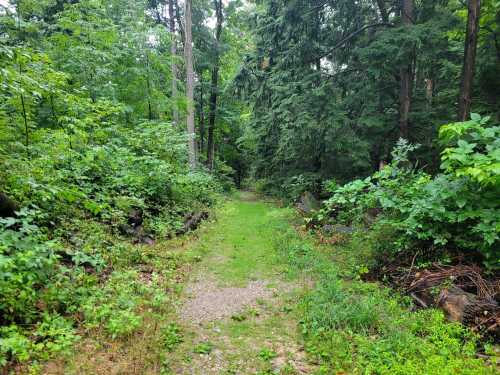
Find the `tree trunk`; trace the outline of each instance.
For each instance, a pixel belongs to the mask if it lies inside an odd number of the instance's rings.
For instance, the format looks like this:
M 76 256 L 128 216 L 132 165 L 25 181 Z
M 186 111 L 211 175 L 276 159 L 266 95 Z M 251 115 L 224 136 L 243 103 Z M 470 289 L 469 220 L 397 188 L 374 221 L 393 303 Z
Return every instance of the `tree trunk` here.
M 399 128 L 401 137 L 408 139 L 409 135 L 409 114 L 411 106 L 412 77 L 413 73 L 413 65 L 411 61 L 408 64 L 400 69 L 400 93 L 399 98 L 400 102 L 399 115 Z M 401 12 L 402 26 L 409 27 L 414 24 L 414 0 L 402 0 L 402 7 Z
M 174 4 L 174 9 L 175 17 L 177 21 L 178 29 L 180 35 L 180 39 L 183 43 L 185 40 L 185 36 L 184 29 L 181 17 L 180 8 L 177 0 L 173 0 Z M 184 46 L 181 47 L 184 48 Z
M 171 64 L 172 84 L 172 90 L 171 94 L 173 105 L 173 123 L 176 128 L 179 124 L 179 116 L 177 104 L 177 66 L 175 60 L 177 53 L 177 45 L 176 32 L 175 21 L 174 4 L 174 0 L 169 0 L 168 8 L 169 14 L 169 20 L 170 30 L 172 38 L 171 47 L 171 52 L 172 60 Z
M 222 30 L 223 17 L 222 8 L 222 0 L 214 0 L 217 19 L 215 41 L 216 41 L 214 66 L 212 72 L 210 104 L 209 126 L 208 131 L 207 156 L 207 166 L 211 171 L 214 167 L 214 161 L 215 145 L 214 136 L 216 117 L 218 93 L 218 84 L 220 52 L 219 47 Z
M 471 98 L 474 75 L 477 45 L 479 30 L 481 0 L 468 0 L 468 11 L 467 28 L 465 42 L 465 49 L 461 83 L 459 98 L 459 121 L 466 121 L 470 119 L 471 102 Z
M 187 107 L 187 122 L 188 144 L 188 154 L 190 167 L 194 170 L 196 167 L 196 149 L 195 136 L 194 92 L 194 77 L 193 62 L 192 39 L 192 0 L 185 0 L 185 49 L 186 71 L 187 82 L 186 85 L 186 92 L 188 104 Z
M 377 0 L 377 4 L 379 9 L 382 21 L 382 22 L 387 23 L 389 22 L 389 16 L 386 5 L 385 0 Z
M 200 83 L 199 81 L 200 89 L 199 110 L 199 151 L 201 155 L 204 151 L 205 127 L 204 104 L 204 90 L 203 85 L 202 74 L 200 74 Z

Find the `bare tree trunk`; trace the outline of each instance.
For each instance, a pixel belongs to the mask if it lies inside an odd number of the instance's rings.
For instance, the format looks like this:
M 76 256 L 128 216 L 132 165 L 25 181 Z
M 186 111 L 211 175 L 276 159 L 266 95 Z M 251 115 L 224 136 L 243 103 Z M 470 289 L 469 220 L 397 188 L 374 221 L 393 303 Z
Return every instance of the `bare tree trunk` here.
M 174 4 L 174 9 L 175 17 L 177 21 L 178 29 L 180 35 L 180 39 L 183 43 L 185 40 L 185 36 L 180 9 L 179 5 L 177 0 L 173 0 Z M 184 46 L 181 47 L 184 48 Z
M 172 38 L 171 47 L 171 52 L 172 60 L 171 64 L 172 84 L 172 90 L 171 95 L 173 103 L 173 123 L 176 128 L 179 124 L 179 114 L 177 104 L 177 66 L 175 60 L 177 56 L 177 43 L 175 21 L 174 4 L 174 0 L 169 0 L 168 8 L 169 12 L 169 20 L 170 30 Z
M 194 77 L 193 62 L 192 39 L 192 0 L 185 0 L 185 49 L 186 71 L 187 82 L 186 83 L 186 91 L 188 103 L 187 114 L 188 151 L 189 164 L 193 171 L 196 167 L 196 154 L 195 131 L 194 96 Z
M 212 72 L 210 104 L 209 126 L 208 130 L 207 153 L 207 167 L 212 170 L 214 167 L 214 163 L 215 145 L 214 136 L 216 117 L 218 93 L 219 59 L 220 61 L 220 41 L 222 30 L 223 17 L 222 6 L 222 0 L 214 0 L 217 19 L 215 41 L 216 39 L 216 45 L 214 66 Z
M 146 65 L 147 69 L 146 78 L 147 98 L 148 108 L 148 118 L 150 121 L 153 120 L 153 116 L 151 98 L 151 93 L 150 74 L 150 68 L 149 57 L 147 53 L 146 54 Z
M 459 98 L 459 114 L 458 112 L 459 121 L 466 121 L 470 118 L 471 104 L 471 99 L 475 67 L 476 54 L 479 29 L 480 12 L 481 4 L 481 0 L 468 0 L 468 11 L 467 28 L 465 42 L 465 49 L 461 83 Z
M 200 119 L 199 126 L 199 151 L 201 155 L 204 152 L 205 126 L 204 103 L 204 94 L 203 85 L 202 74 L 200 74 L 200 83 L 199 81 L 200 89 L 199 110 L 199 121 Z
M 413 73 L 413 65 L 411 61 L 408 64 L 400 69 L 400 95 L 399 122 L 400 136 L 407 139 L 409 135 L 409 114 L 411 106 L 412 77 Z M 414 22 L 414 0 L 402 0 L 402 7 L 401 11 L 402 25 L 409 28 Z

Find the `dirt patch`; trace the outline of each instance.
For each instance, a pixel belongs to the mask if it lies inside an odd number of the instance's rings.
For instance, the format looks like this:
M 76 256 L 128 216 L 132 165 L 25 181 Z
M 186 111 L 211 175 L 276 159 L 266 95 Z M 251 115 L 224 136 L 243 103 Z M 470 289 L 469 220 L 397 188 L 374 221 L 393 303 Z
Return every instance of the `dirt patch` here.
M 277 355 L 275 359 L 272 360 L 272 366 L 275 373 L 286 373 L 292 371 L 296 374 L 310 374 L 315 370 L 308 361 L 304 349 L 293 343 L 287 342 L 285 343 L 280 343 L 276 351 Z
M 199 324 L 229 317 L 242 310 L 243 308 L 254 305 L 258 299 L 264 299 L 271 298 L 277 291 L 277 289 L 270 288 L 268 282 L 260 280 L 249 282 L 246 287 L 228 287 L 224 288 L 218 287 L 216 283 L 212 281 L 204 281 L 192 284 L 187 289 L 187 293 L 191 296 L 182 308 L 181 313 L 182 319 L 192 324 Z

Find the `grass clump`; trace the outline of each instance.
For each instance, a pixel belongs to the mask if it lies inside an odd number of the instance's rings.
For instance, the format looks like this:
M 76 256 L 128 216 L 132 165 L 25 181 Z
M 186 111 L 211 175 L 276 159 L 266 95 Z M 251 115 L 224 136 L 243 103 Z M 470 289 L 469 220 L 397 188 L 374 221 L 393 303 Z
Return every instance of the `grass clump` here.
M 193 352 L 197 354 L 210 354 L 214 348 L 214 345 L 210 342 L 202 342 L 198 344 L 193 348 Z

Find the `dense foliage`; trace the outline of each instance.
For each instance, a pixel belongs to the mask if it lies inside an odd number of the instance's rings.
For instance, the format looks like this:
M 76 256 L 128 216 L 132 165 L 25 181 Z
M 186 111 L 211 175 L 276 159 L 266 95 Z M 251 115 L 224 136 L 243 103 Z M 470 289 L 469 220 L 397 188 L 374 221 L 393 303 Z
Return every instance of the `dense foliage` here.
M 463 58 L 465 25 L 467 13 L 462 1 L 405 1 L 415 6 L 411 25 L 402 24 L 401 1 L 323 1 L 288 1 L 275 0 L 262 2 L 253 21 L 255 26 L 255 50 L 247 58 L 236 80 L 237 87 L 253 110 L 245 143 L 251 151 L 253 172 L 256 178 L 268 179 L 270 185 L 286 185 L 287 178 L 311 173 L 322 179 L 333 177 L 343 182 L 373 173 L 381 163 L 391 161 L 390 152 L 400 137 L 421 145 L 416 155 L 429 172 L 437 171 L 439 150 L 436 140 L 438 125 L 455 121 Z M 476 78 L 474 88 L 473 111 L 498 118 L 499 84 L 499 4 L 495 1 L 482 1 Z M 409 66 L 410 79 L 409 107 L 405 129 L 401 129 L 401 122 L 405 119 L 401 110 L 402 70 Z
M 140 242 L 144 236 L 164 238 L 174 235 L 183 226 L 186 213 L 200 211 L 213 204 L 221 187 L 217 179 L 202 170 L 190 171 L 187 164 L 186 134 L 171 124 L 168 63 L 173 57 L 166 51 L 171 39 L 167 32 L 150 19 L 146 2 L 106 1 L 53 2 L 18 1 L 0 17 L 0 147 L 2 204 L 15 205 L 16 215 L 0 218 L 0 367 L 8 362 L 48 358 L 55 352 L 67 350 L 76 338 L 75 321 L 83 318 L 87 327 L 102 327 L 114 337 L 129 334 L 141 324 L 136 312 L 140 298 L 151 298 L 150 303 L 161 304 L 161 289 L 139 287 L 136 271 L 128 270 L 127 265 L 146 262 L 139 250 L 133 251 L 127 236 L 133 235 Z M 110 275 L 106 283 L 98 275 L 104 271 Z
M 444 260 L 447 252 L 467 251 L 469 259 L 482 259 L 489 267 L 498 269 L 500 230 L 499 226 L 500 206 L 496 197 L 500 195 L 499 165 L 499 151 L 500 126 L 487 126 L 488 119 L 474 114 L 473 119 L 467 122 L 446 125 L 440 128 L 440 140 L 444 147 L 441 160 L 442 173 L 432 176 L 415 167 L 408 159 L 410 153 L 419 148 L 401 140 L 394 152 L 392 163 L 372 176 L 362 180 L 355 180 L 341 187 L 330 184 L 332 197 L 325 202 L 325 206 L 314 219 L 320 222 L 367 223 L 370 211 L 378 215 L 376 223 L 378 245 L 381 251 L 381 257 L 394 256 L 402 252 L 425 252 L 427 257 Z
M 500 268 L 500 126 L 500 3 L 496 0 L 359 0 L 0 0 L 0 366 L 12 370 L 26 362 L 45 361 L 58 352 L 69 352 L 81 333 L 93 331 L 110 340 L 128 338 L 142 326 L 145 313 L 165 316 L 180 268 L 198 259 L 165 250 L 166 240 L 185 233 L 205 218 L 223 192 L 247 186 L 292 202 L 305 193 L 324 201 L 321 210 L 312 209 L 306 224 L 322 228 L 339 225 L 351 233 L 357 227 L 367 230 L 375 260 L 412 259 L 420 265 L 425 262 L 482 264 L 491 276 Z M 309 353 L 318 358 L 325 373 L 348 371 L 374 373 L 418 373 L 423 356 L 426 373 L 452 373 L 462 367 L 479 374 L 482 361 L 472 358 L 476 339 L 463 327 L 443 324 L 441 315 L 432 311 L 411 316 L 404 301 L 359 280 L 366 267 L 345 273 L 288 233 L 278 247 L 292 269 L 314 269 L 319 285 L 303 300 L 303 327 Z M 159 328 L 168 338 L 164 346 L 173 348 L 181 339 L 176 324 Z M 356 279 L 351 286 L 340 279 Z

